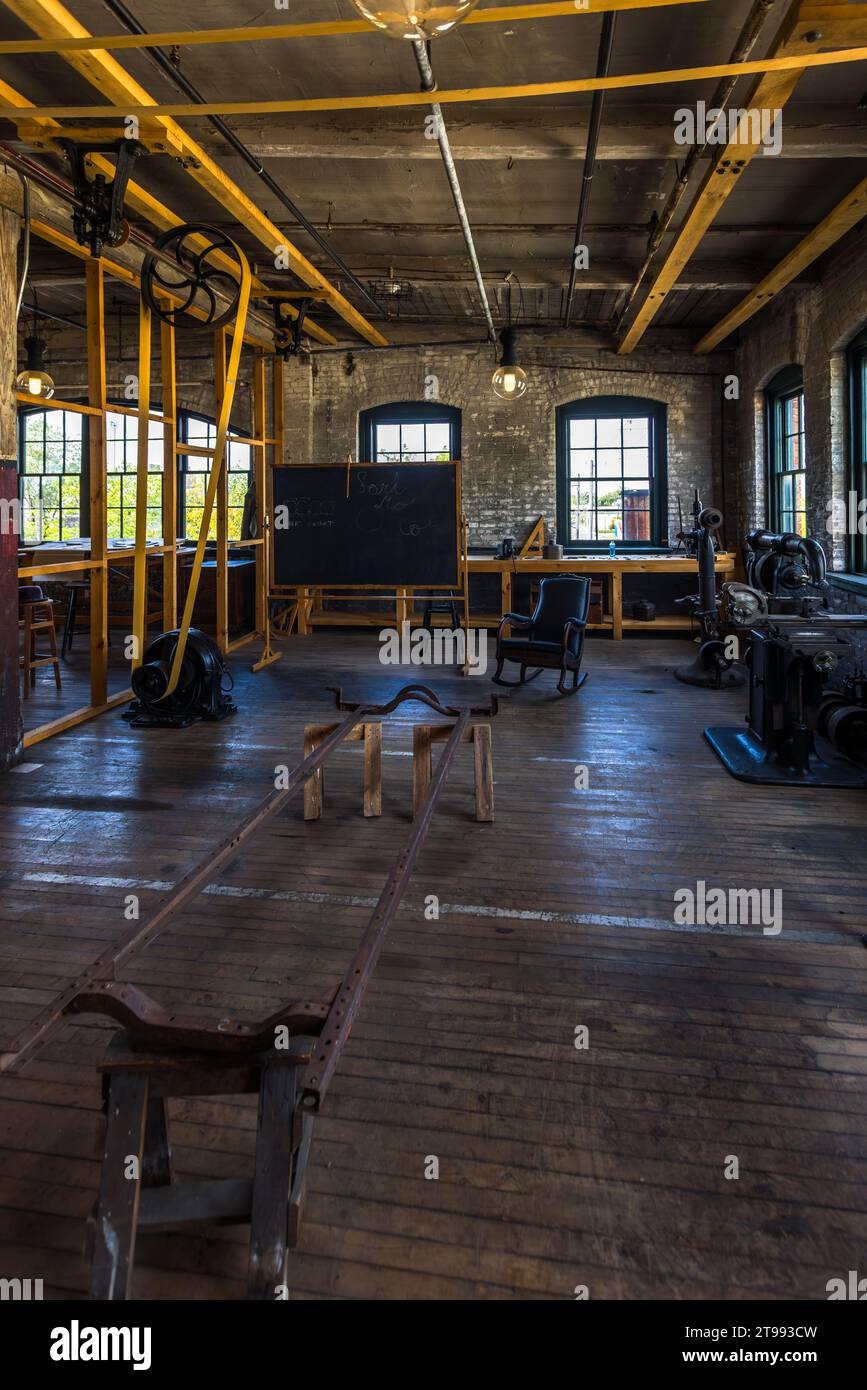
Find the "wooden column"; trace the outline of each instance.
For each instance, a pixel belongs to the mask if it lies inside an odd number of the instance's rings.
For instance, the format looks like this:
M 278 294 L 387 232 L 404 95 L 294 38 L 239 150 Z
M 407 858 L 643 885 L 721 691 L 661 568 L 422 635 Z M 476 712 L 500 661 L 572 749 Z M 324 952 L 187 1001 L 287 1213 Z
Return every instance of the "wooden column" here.
M 22 735 L 21 703 L 18 661 L 18 603 L 17 554 L 20 528 L 14 524 L 18 494 L 17 451 L 17 417 L 14 381 L 17 370 L 17 338 L 15 326 L 15 311 L 17 288 L 17 250 L 19 238 L 19 219 L 8 207 L 21 205 L 21 189 L 17 177 L 0 165 L 0 772 L 9 767 L 20 755 Z
M 228 461 L 229 445 L 227 440 L 224 462 L 214 455 L 211 465 L 214 469 L 222 468 L 216 502 L 216 531 L 217 535 L 216 570 L 216 640 L 221 651 L 227 651 L 229 643 L 228 618 Z M 221 328 L 214 334 L 214 366 L 216 415 L 219 416 L 226 388 L 227 364 L 227 331 Z
M 268 578 L 266 570 L 267 555 L 264 542 L 266 505 L 266 439 L 268 435 L 267 426 L 265 366 L 264 351 L 258 351 L 254 363 L 253 398 L 253 437 L 261 442 L 252 446 L 253 474 L 256 492 L 257 539 L 263 542 L 256 547 L 255 608 L 255 626 L 257 632 L 265 633 L 267 613 Z
M 613 640 L 621 640 L 623 632 L 622 587 L 622 570 L 618 569 L 611 572 L 611 598 L 613 627 L 612 634 Z
M 177 628 L 177 567 L 176 544 L 178 532 L 178 461 L 175 451 L 177 432 L 175 329 L 161 320 L 160 331 L 161 356 L 162 406 L 165 422 L 163 428 L 163 484 L 162 523 L 163 545 L 173 547 L 163 555 L 163 625 L 165 632 Z
M 91 559 L 102 563 L 91 571 L 90 622 L 91 659 L 91 705 L 103 705 L 107 699 L 108 631 L 107 538 L 107 482 L 105 432 L 106 380 L 104 276 L 101 262 L 91 259 L 86 264 L 88 403 L 101 411 L 100 415 L 88 415 L 89 460 L 90 483 L 89 490 Z

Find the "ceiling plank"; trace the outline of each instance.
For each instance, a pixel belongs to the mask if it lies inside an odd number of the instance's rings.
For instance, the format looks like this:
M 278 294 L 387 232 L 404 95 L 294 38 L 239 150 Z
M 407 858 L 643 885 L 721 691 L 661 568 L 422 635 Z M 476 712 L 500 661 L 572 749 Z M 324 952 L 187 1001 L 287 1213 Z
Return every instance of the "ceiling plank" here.
M 286 236 L 224 172 L 205 150 L 172 120 L 158 117 L 171 143 L 179 147 L 184 157 L 186 172 L 236 218 L 273 255 L 284 250 L 288 268 L 306 285 L 329 291 L 328 304 L 355 332 L 372 344 L 384 347 L 388 341 L 302 254 Z M 67 55 L 67 61 L 111 101 L 129 103 L 128 114 L 137 105 L 148 118 L 156 114 L 154 99 L 114 58 L 105 52 L 78 51 Z M 88 32 L 58 0 L 4 0 L 5 6 L 42 37 L 89 37 Z M 31 114 L 38 118 L 38 107 Z
M 699 341 L 694 350 L 698 355 L 710 352 L 723 341 L 739 326 L 759 311 L 788 284 L 867 215 L 867 179 L 864 179 L 785 257 L 752 289 L 742 301 Z
M 701 243 L 707 230 L 737 185 L 744 170 L 758 153 L 760 142 L 748 135 L 746 140 L 731 141 L 720 151 L 717 160 L 707 173 L 665 255 L 647 294 L 620 340 L 617 351 L 622 355 L 631 352 L 637 345 L 663 305 L 671 287 Z M 770 49 L 771 54 L 784 58 L 788 67 L 765 71 L 743 103 L 745 108 L 774 111 L 786 105 L 811 59 L 825 55 L 815 53 L 814 35 L 818 33 L 822 42 L 863 42 L 867 34 L 867 8 L 863 5 L 834 6 L 807 5 L 804 0 L 794 0 L 786 14 Z M 834 11 L 827 22 L 822 18 L 820 31 L 816 30 L 820 12 Z M 852 18 L 840 18 L 835 11 L 849 10 Z

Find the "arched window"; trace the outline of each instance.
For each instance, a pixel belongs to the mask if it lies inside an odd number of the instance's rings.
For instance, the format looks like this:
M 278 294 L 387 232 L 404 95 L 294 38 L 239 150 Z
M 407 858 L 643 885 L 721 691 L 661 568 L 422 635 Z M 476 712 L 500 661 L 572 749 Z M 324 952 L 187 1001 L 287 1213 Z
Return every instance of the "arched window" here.
M 362 412 L 359 417 L 359 460 L 366 462 L 428 462 L 460 460 L 461 438 L 461 410 L 434 402 L 420 402 L 401 402 L 375 407 Z
M 848 350 L 849 382 L 850 441 L 848 479 L 848 490 L 854 495 L 856 524 L 848 526 L 848 545 L 847 564 L 850 571 L 856 574 L 867 574 L 867 534 L 861 534 L 861 515 L 857 507 L 867 496 L 867 328 L 851 342 Z M 846 514 L 849 518 L 851 509 L 847 498 Z
M 771 530 L 807 536 L 807 513 L 805 423 L 803 376 L 801 366 L 791 365 L 776 373 L 765 390 L 767 433 L 768 490 L 768 520 Z
M 577 549 L 597 550 L 613 541 L 621 548 L 639 549 L 667 544 L 667 503 L 666 470 L 667 426 L 665 404 L 644 398 L 624 397 L 593 397 L 558 407 L 556 417 L 558 505 L 558 537 L 561 543 Z

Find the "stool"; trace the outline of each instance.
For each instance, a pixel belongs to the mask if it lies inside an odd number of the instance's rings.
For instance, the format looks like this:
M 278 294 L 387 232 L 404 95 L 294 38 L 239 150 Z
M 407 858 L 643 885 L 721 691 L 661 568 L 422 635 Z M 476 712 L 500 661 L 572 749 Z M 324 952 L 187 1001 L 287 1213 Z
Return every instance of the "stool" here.
M 90 585 L 88 581 L 68 581 L 65 585 L 68 596 L 68 605 L 61 646 L 61 656 L 65 656 L 66 652 L 72 650 L 76 621 L 79 597 L 89 593 Z
M 24 699 L 28 698 L 36 682 L 36 668 L 53 664 L 57 691 L 62 689 L 53 612 L 53 601 L 42 597 L 42 591 L 36 586 L 29 586 L 23 592 L 29 596 L 19 601 L 20 610 L 23 616 L 19 621 L 24 633 L 24 652 L 18 664 L 24 673 Z M 38 655 L 36 648 L 37 636 L 41 632 L 47 632 L 50 654 Z M 35 597 L 35 592 L 41 596 Z
M 425 600 L 423 622 L 422 626 L 432 632 L 433 631 L 432 614 L 436 612 L 443 613 L 450 613 L 453 629 L 458 629 L 461 625 L 458 601 L 444 598 L 430 599 Z
M 162 1231 L 204 1224 L 251 1224 L 248 1298 L 275 1301 L 278 1287 L 285 1284 L 288 1252 L 297 1242 L 313 1129 L 313 1114 L 301 1108 L 298 1069 L 311 1061 L 312 1039 L 292 1039 L 286 1049 L 224 1055 L 185 1049 L 161 1049 L 145 1046 L 124 1030 L 113 1037 L 101 1064 L 106 1130 L 99 1194 L 92 1220 L 93 1245 L 90 1297 L 97 1300 L 123 1300 L 129 1297 L 138 1231 Z M 166 1104 L 171 1097 L 217 1096 L 258 1093 L 259 1101 L 253 1178 L 176 1183 L 173 1179 Z

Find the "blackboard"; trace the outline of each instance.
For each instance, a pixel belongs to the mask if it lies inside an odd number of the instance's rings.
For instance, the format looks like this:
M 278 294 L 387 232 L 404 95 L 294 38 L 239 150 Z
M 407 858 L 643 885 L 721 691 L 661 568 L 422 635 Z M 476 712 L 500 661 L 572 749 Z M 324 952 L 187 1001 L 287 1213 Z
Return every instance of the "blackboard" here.
M 347 497 L 347 466 L 279 466 L 272 469 L 274 583 L 279 586 L 460 588 L 460 464 L 448 463 L 352 464 Z

